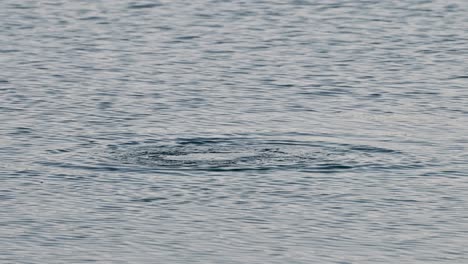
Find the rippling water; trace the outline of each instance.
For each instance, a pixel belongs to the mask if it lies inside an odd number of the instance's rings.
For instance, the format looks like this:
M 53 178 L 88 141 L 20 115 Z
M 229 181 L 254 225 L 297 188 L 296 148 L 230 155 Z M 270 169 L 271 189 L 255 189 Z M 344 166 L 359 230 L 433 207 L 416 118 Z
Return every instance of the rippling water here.
M 372 0 L 198 1 L 61 0 L 29 1 L 4 0 L 0 2 L 0 250 L 0 263 L 451 263 L 468 263 L 468 178 L 468 45 L 468 1 L 417 0 L 383 1 Z

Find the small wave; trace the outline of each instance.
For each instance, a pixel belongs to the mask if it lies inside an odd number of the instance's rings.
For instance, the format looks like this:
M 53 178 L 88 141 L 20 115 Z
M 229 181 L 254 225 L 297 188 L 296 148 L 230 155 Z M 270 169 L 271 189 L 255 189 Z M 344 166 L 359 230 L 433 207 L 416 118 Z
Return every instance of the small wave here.
M 128 8 L 133 9 L 140 9 L 151 8 L 158 7 L 162 5 L 163 4 L 155 2 L 157 3 L 152 2 L 154 3 L 133 3 L 128 5 Z

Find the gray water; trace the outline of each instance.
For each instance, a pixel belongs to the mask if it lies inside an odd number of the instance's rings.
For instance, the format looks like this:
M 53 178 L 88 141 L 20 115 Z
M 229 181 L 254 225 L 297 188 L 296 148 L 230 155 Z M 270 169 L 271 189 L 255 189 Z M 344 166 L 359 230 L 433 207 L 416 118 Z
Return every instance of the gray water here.
M 418 263 L 468 263 L 468 151 L 468 2 L 463 0 L 402 1 L 352 0 L 241 1 L 199 0 L 194 1 L 62 0 L 27 1 L 1 0 L 0 11 L 0 263 Z

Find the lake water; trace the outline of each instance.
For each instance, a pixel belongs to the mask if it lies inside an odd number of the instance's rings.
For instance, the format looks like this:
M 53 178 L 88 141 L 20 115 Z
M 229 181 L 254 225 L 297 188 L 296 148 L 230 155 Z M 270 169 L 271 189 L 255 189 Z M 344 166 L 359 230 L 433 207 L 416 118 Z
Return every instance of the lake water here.
M 468 2 L 464 0 L 403 0 L 399 1 L 347 0 L 224 1 L 218 0 L 173 1 L 85 0 L 73 1 L 55 0 L 33 1 L 1 0 L 0 11 L 0 263 L 442 263 L 468 263 L 468 24 Z

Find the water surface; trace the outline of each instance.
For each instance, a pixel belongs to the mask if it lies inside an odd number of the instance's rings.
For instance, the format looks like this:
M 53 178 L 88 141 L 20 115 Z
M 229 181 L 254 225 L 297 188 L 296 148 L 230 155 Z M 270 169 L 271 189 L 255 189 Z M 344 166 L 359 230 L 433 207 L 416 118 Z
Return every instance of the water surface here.
M 71 1 L 24 1 L 2 0 L 0 8 L 0 263 L 237 263 L 467 263 L 468 200 L 468 164 L 468 70 L 468 1 L 376 1 L 370 0 L 328 1 L 308 0 L 294 1 L 131 1 L 127 0 Z

